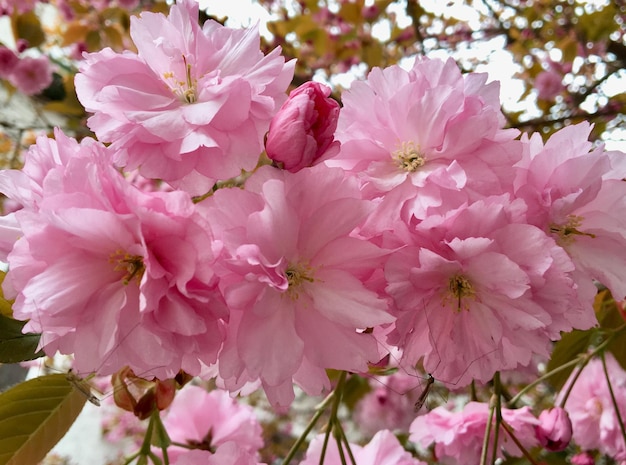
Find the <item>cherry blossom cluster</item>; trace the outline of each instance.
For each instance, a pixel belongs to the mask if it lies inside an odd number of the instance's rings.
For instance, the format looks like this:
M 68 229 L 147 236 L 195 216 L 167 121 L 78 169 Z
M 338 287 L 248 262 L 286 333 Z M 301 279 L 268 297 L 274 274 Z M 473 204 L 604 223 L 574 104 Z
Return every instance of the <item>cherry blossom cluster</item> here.
M 363 373 L 394 350 L 407 373 L 419 363 L 437 379 L 456 386 L 489 381 L 496 371 L 527 367 L 536 356 L 546 356 L 561 333 L 596 325 L 592 304 L 598 282 L 620 299 L 626 296 L 626 284 L 620 277 L 626 266 L 626 157 L 588 142 L 591 127 L 585 123 L 563 128 L 544 143 L 539 135 L 526 136 L 504 126 L 497 82 L 488 82 L 485 74 L 463 74 L 453 61 L 420 58 L 409 68 L 376 69 L 341 95 L 341 108 L 324 85 L 310 82 L 286 95 L 295 67 L 276 49 L 266 55 L 260 51 L 258 28 L 234 30 L 210 20 L 198 26 L 198 4 L 191 0 L 179 0 L 167 15 L 145 12 L 131 20 L 131 35 L 138 52 L 117 53 L 109 49 L 86 55 L 75 81 L 78 98 L 92 115 L 87 123 L 98 139 L 76 140 L 56 130 L 54 139 L 40 137 L 28 152 L 23 169 L 0 171 L 0 191 L 23 207 L 1 219 L 0 246 L 9 271 L 3 285 L 6 296 L 15 298 L 14 317 L 29 321 L 24 330 L 40 333 L 45 352 L 75 353 L 76 371 L 109 374 L 129 365 L 135 373 L 171 379 L 181 369 L 194 376 L 217 377 L 217 384 L 234 393 L 262 387 L 273 406 L 286 409 L 294 399 L 294 383 L 312 396 L 331 389 L 327 369 Z
M 27 56 L 20 56 L 7 47 L 0 45 L 0 79 L 6 80 L 18 90 L 27 95 L 34 95 L 39 93 L 48 87 L 53 82 L 53 68 L 47 56 L 43 55 L 37 57 Z M 18 52 L 23 51 L 22 48 L 26 48 L 27 44 L 18 44 Z

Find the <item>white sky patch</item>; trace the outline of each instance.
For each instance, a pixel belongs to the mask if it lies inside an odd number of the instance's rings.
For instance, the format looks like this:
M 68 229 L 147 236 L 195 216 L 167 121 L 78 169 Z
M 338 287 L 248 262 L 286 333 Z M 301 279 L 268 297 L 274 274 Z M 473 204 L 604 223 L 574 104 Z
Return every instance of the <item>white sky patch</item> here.
M 271 14 L 255 1 L 251 0 L 199 0 L 200 9 L 204 10 L 209 14 L 219 18 L 228 17 L 226 25 L 230 27 L 248 27 L 254 25 L 258 20 L 260 23 L 260 33 L 265 37 L 271 36 L 265 24 L 272 19 Z

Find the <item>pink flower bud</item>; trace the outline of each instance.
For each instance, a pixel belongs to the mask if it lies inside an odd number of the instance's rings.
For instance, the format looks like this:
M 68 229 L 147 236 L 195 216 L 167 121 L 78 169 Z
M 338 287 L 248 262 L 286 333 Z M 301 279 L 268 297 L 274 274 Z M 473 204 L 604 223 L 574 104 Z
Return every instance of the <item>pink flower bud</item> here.
M 291 92 L 288 99 L 282 106 L 271 121 L 265 147 L 268 157 L 276 162 L 282 163 L 283 168 L 291 172 L 296 172 L 306 167 L 314 165 L 335 155 L 339 149 L 339 142 L 334 140 L 334 135 L 339 114 L 339 105 L 336 101 L 329 97 L 331 90 L 328 86 L 312 81 L 299 86 Z
M 566 448 L 570 441 L 572 436 L 572 424 L 568 414 L 565 410 L 559 407 L 556 407 L 551 409 L 542 411 L 539 417 L 540 424 L 535 427 L 536 436 L 542 446 L 548 450 L 556 452 L 561 451 Z

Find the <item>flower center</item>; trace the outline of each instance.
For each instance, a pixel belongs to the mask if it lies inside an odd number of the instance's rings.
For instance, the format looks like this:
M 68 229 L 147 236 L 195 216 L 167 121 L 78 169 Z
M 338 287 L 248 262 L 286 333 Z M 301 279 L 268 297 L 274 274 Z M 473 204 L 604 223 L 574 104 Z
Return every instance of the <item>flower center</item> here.
M 569 215 L 566 225 L 561 225 L 553 223 L 549 226 L 550 233 L 557 235 L 557 242 L 561 245 L 567 245 L 575 242 L 575 236 L 587 236 L 593 238 L 597 237 L 593 234 L 583 232 L 578 229 L 581 225 L 584 218 L 580 216 Z
M 399 149 L 392 152 L 392 158 L 401 170 L 409 172 L 413 172 L 423 166 L 426 162 L 425 156 L 412 140 L 408 142 L 402 142 Z
M 125 285 L 128 285 L 133 278 L 135 279 L 138 285 L 139 285 L 145 270 L 145 266 L 143 262 L 143 257 L 138 255 L 131 255 L 120 250 L 118 250 L 109 256 L 109 262 L 114 264 L 114 271 L 120 271 L 125 272 L 121 282 Z
M 197 80 L 191 77 L 191 64 L 187 63 L 185 55 L 182 56 L 185 67 L 185 81 L 177 80 L 173 72 L 167 72 L 163 74 L 163 77 L 174 94 L 183 102 L 191 104 L 197 101 Z
M 466 297 L 475 297 L 475 291 L 467 278 L 461 275 L 455 275 L 450 278 L 448 285 L 449 294 L 444 299 L 444 301 L 452 301 L 456 308 L 457 312 L 464 310 L 469 310 L 469 306 L 467 303 L 463 306 L 462 299 Z
M 303 282 L 314 282 L 314 278 L 312 277 L 313 271 L 310 266 L 297 263 L 299 264 L 287 266 L 285 273 L 288 283 L 287 294 L 294 300 L 299 297 L 299 288 Z

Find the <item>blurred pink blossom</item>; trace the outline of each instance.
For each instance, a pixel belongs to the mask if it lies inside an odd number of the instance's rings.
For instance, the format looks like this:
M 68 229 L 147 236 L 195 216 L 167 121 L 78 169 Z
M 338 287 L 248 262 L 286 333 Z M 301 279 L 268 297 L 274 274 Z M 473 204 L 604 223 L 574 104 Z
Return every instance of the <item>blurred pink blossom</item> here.
M 334 140 L 334 134 L 340 109 L 338 103 L 330 97 L 331 90 L 328 86 L 315 82 L 309 81 L 292 91 L 286 101 L 271 121 L 265 147 L 268 157 L 276 162 L 280 162 L 283 168 L 292 172 L 296 172 L 303 168 L 317 164 L 337 154 L 339 150 L 339 142 Z
M 562 75 L 553 70 L 541 71 L 536 77 L 534 83 L 538 93 L 538 97 L 543 100 L 551 101 L 563 91 L 564 87 L 562 83 Z
M 10 49 L 4 46 L 0 46 L 0 78 L 7 79 L 12 73 L 19 61 L 18 56 Z
M 217 453 L 225 444 L 234 443 L 241 449 L 253 457 L 263 445 L 262 430 L 253 410 L 250 406 L 242 404 L 231 398 L 227 392 L 220 390 L 208 391 L 201 387 L 188 384 L 178 393 L 163 418 L 163 423 L 172 441 L 200 449 Z M 186 449 L 173 446 L 167 450 L 171 460 L 176 460 Z
M 411 456 L 411 454 L 404 449 L 394 434 L 387 430 L 380 430 L 372 439 L 369 443 L 363 446 L 354 444 L 350 444 L 350 449 L 354 456 L 355 463 L 362 465 L 425 465 L 423 462 Z M 321 461 L 322 448 L 324 443 L 324 434 L 317 436 L 311 441 L 304 460 L 300 462 L 300 465 L 318 465 Z M 326 451 L 323 461 L 324 465 L 339 465 L 346 462 L 342 461 L 335 441 L 331 439 Z M 344 451 L 344 457 L 348 453 Z
M 389 376 L 380 376 L 369 382 L 372 391 L 366 394 L 355 406 L 355 418 L 361 431 L 367 435 L 372 436 L 377 432 L 384 429 L 394 431 L 407 432 L 410 425 L 416 415 L 414 407 L 425 385 L 426 381 L 400 371 Z
M 27 95 L 34 95 L 39 93 L 45 89 L 51 84 L 53 79 L 51 66 L 48 57 L 42 56 L 37 58 L 27 57 L 20 59 L 9 76 L 9 81 L 21 92 Z
M 32 10 L 35 6 L 36 0 L 0 0 L 0 15 L 10 15 L 14 13 L 14 12 L 22 14 Z
M 426 414 L 416 418 L 411 426 L 409 439 L 423 447 L 427 447 L 434 443 L 434 453 L 440 462 L 449 465 L 479 464 L 487 422 L 490 416 L 488 403 L 470 402 L 460 412 L 452 412 L 442 407 L 438 407 Z M 525 407 L 518 409 L 501 408 L 503 419 L 510 427 L 518 440 L 525 448 L 530 449 L 538 444 L 534 429 L 539 422 L 532 414 L 529 407 Z M 505 458 L 504 451 L 507 455 L 517 457 L 521 456 L 522 452 L 504 430 L 500 430 L 497 455 L 501 459 Z M 488 450 L 493 451 L 493 431 Z
M 266 56 L 259 50 L 260 38 L 257 26 L 243 30 L 227 28 L 210 19 L 201 29 L 198 23 L 198 3 L 192 0 L 180 0 L 171 7 L 169 17 L 145 11 L 138 17 L 131 17 L 130 33 L 139 53 L 115 53 L 109 48 L 87 55 L 76 77 L 76 89 L 79 100 L 92 115 L 87 123 L 102 142 L 109 142 L 116 151 L 115 163 L 130 170 L 138 168 L 144 177 L 161 179 L 194 195 L 207 193 L 216 181 L 238 176 L 242 170 L 253 170 L 263 149 L 263 139 L 273 115 L 286 99 L 285 91 L 293 75 L 293 61 L 287 64 L 277 48 Z
M 564 406 L 570 417 L 573 429 L 573 441 L 583 449 L 591 450 L 596 449 L 618 461 L 626 460 L 626 448 L 608 386 L 601 359 L 594 358 L 586 366 L 578 378 L 574 379 L 575 371 L 562 389 L 556 403 L 562 403 L 562 397 L 571 386 L 571 390 Z M 610 381 L 617 401 L 622 419 L 626 418 L 626 373 L 610 352 L 606 352 L 605 358 Z
M 266 465 L 259 462 L 255 456 L 251 454 L 234 442 L 230 442 L 225 444 L 214 453 L 203 450 L 188 450 L 180 454 L 172 461 L 172 465 Z
M 595 462 L 596 463 L 594 458 L 589 452 L 585 451 L 574 455 L 570 460 L 570 462 L 574 465 L 595 465 Z

